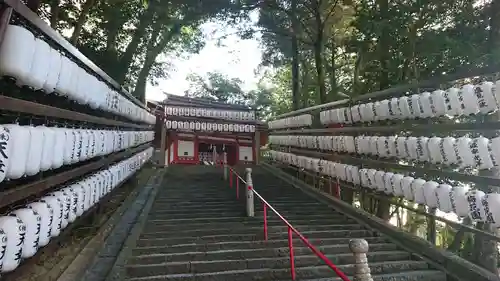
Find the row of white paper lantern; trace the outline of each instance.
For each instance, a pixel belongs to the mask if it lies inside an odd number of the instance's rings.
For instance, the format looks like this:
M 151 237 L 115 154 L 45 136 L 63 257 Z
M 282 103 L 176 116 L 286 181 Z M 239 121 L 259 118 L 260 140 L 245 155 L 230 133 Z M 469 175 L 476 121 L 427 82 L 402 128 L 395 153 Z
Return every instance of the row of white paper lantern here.
M 28 86 L 35 90 L 42 90 L 48 93 L 56 93 L 78 103 L 126 117 L 134 121 L 152 124 L 156 123 L 156 118 L 145 109 L 138 106 L 76 64 L 55 49 L 50 47 L 43 39 L 37 38 L 28 30 L 23 27 L 14 25 L 8 25 L 3 42 L 0 46 L 0 75 L 14 77 L 18 86 Z
M 401 197 L 419 204 L 423 204 L 433 208 L 437 208 L 444 212 L 454 212 L 460 217 L 465 217 L 469 216 L 472 220 L 491 223 L 497 227 L 500 227 L 500 194 L 496 193 L 485 194 L 484 192 L 477 190 L 469 190 L 463 186 L 457 186 L 453 187 L 447 184 L 440 184 L 434 181 L 429 181 L 419 178 L 416 179 L 410 176 L 381 171 L 373 169 L 360 169 L 356 166 L 344 164 L 277 151 L 270 151 L 269 155 L 274 160 L 326 175 L 350 183 L 390 195 Z
M 282 129 L 286 128 L 303 127 L 311 126 L 312 124 L 312 115 L 310 114 L 305 114 L 297 116 L 289 117 L 268 122 L 268 128 L 271 129 Z
M 223 119 L 236 120 L 255 120 L 255 114 L 253 111 L 247 112 L 249 111 L 236 111 L 213 109 L 202 108 L 182 107 L 178 107 L 168 106 L 166 109 L 167 116 L 169 115 L 176 116 L 199 117 L 219 118 Z
M 181 130 L 200 131 L 208 131 L 229 132 L 255 132 L 255 125 L 243 124 L 227 124 L 200 122 L 178 121 L 166 120 L 165 123 L 167 129 L 171 129 L 175 130 L 177 129 Z
M 435 164 L 458 165 L 462 168 L 468 167 L 472 167 L 480 169 L 490 169 L 500 164 L 500 136 L 490 140 L 484 137 L 471 138 L 467 137 L 453 138 L 455 137 L 430 137 L 376 136 L 359 136 L 355 137 L 349 136 L 270 136 L 270 142 L 274 144 L 312 149 L 316 149 L 378 156 L 382 158 L 394 158 L 427 162 Z
M 104 130 L 81 129 L 41 126 L 23 126 L 16 124 L 5 124 L 0 126 L 0 183 L 5 179 L 17 179 L 23 176 L 32 176 L 40 172 L 59 168 L 64 165 L 68 165 L 87 160 L 97 156 L 101 156 L 152 141 L 154 137 L 154 131 L 126 131 Z
M 446 91 L 437 90 L 432 93 L 428 92 L 395 98 L 348 107 L 327 110 L 320 113 L 320 120 L 322 124 L 327 124 L 368 122 L 384 120 L 426 118 L 438 117 L 447 115 L 452 116 L 456 116 L 480 114 L 487 114 L 496 111 L 499 106 L 500 97 L 495 89 L 500 86 L 500 80 L 495 83 L 489 82 L 484 82 L 478 85 L 466 84 L 461 89 L 455 88 L 451 88 Z
M 10 272 L 18 267 L 22 259 L 29 258 L 35 255 L 38 250 L 49 243 L 50 239 L 58 236 L 63 229 L 73 222 L 86 211 L 97 203 L 100 199 L 122 183 L 127 178 L 141 168 L 144 164 L 153 155 L 153 147 L 141 152 L 106 169 L 93 174 L 79 181 L 54 191 L 23 207 L 15 210 L 5 216 L 0 216 L 0 272 Z

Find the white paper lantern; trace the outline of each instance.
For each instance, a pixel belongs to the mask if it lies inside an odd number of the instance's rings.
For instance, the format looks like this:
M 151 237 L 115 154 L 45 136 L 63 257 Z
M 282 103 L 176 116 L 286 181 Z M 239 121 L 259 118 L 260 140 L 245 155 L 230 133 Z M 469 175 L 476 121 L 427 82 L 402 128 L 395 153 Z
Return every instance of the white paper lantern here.
M 431 102 L 431 93 L 427 92 L 425 92 L 420 94 L 420 98 L 419 98 L 421 105 L 421 117 L 424 118 L 429 118 L 434 116 L 434 113 L 432 109 Z
M 445 92 L 441 90 L 434 90 L 430 96 L 430 104 L 433 115 L 434 116 L 443 116 L 447 113 L 445 98 L 444 96 Z
M 62 228 L 63 208 L 64 208 L 63 204 L 59 199 L 59 198 L 52 196 L 45 196 L 40 199 L 40 202 L 48 204 L 49 208 L 53 209 L 53 218 L 51 226 L 51 237 L 55 237 L 59 235 Z
M 408 99 L 408 103 L 410 112 L 412 118 L 420 118 L 422 115 L 422 111 L 421 106 L 420 97 L 418 94 L 414 94 Z
M 368 176 L 368 170 L 366 169 L 360 169 L 359 172 L 360 176 L 361 186 L 362 186 L 366 188 L 370 188 L 370 182 Z
M 500 194 L 496 193 L 489 193 L 491 194 L 486 194 L 482 199 L 482 204 L 484 211 L 486 215 L 486 219 L 485 222 L 493 224 L 496 228 L 500 226 Z
M 399 197 L 404 196 L 404 193 L 402 187 L 402 181 L 404 177 L 404 175 L 398 174 L 394 174 L 394 176 L 392 176 L 393 188 L 393 193 L 394 195 Z
M 477 221 L 485 221 L 486 219 L 486 215 L 485 211 L 483 207 L 482 200 L 485 195 L 486 194 L 482 191 L 478 190 L 471 190 L 466 193 L 466 195 L 469 207 L 469 215 L 472 220 Z
M 425 204 L 430 207 L 433 208 L 438 207 L 438 198 L 436 192 L 437 189 L 439 185 L 437 182 L 431 181 L 427 181 L 423 186 L 423 191 L 425 199 Z
M 372 189 L 377 189 L 376 181 L 375 180 L 375 176 L 377 172 L 377 170 L 373 169 L 368 169 L 367 174 L 368 178 L 367 183 L 368 181 L 368 187 Z
M 398 137 L 396 140 L 396 144 L 397 156 L 398 158 L 403 159 L 409 158 L 409 149 L 407 145 L 407 137 Z
M 403 192 L 403 195 L 407 200 L 414 201 L 414 194 L 411 187 L 412 184 L 415 179 L 412 177 L 406 176 L 408 177 L 404 177 L 401 181 L 401 188 Z
M 412 182 L 411 187 L 414 197 L 414 201 L 419 204 L 425 204 L 424 186 L 426 182 L 426 181 L 420 178 L 416 179 Z
M 480 169 L 489 169 L 494 167 L 494 165 L 490 153 L 489 148 L 490 140 L 484 137 L 479 137 L 472 140 L 470 144 L 470 149 L 473 156 L 474 161 L 474 165 Z
M 406 142 L 406 146 L 408 149 L 408 154 L 409 158 L 413 160 L 417 160 L 418 158 L 418 152 L 417 148 L 418 138 L 416 137 L 408 137 Z
M 389 172 L 384 174 L 384 193 L 389 194 L 393 194 L 394 192 L 394 183 L 393 181 L 394 173 Z
M 452 188 L 450 185 L 446 184 L 440 184 L 436 189 L 437 203 L 437 207 L 442 211 L 448 213 L 454 211 L 452 201 L 451 203 L 452 194 L 451 196 Z
M 403 96 L 398 99 L 398 106 L 401 113 L 401 119 L 407 119 L 411 118 L 412 112 L 410 109 L 411 98 L 410 100 L 407 96 Z
M 376 191 L 381 192 L 385 192 L 385 182 L 384 175 L 385 177 L 385 172 L 381 171 L 377 171 L 375 174 L 375 187 Z
M 26 230 L 26 226 L 18 217 L 14 216 L 0 216 L 0 228 L 6 236 L 6 242 L 5 253 L 2 260 L 2 265 L 1 272 L 8 272 L 12 271 L 18 267 L 21 261 L 22 256 L 22 252 L 23 242 L 25 238 Z
M 476 97 L 479 108 L 480 113 L 485 114 L 496 111 L 497 109 L 497 105 L 494 90 L 494 84 L 491 82 L 482 82 L 482 83 L 474 88 L 474 93 Z
M 467 193 L 467 189 L 465 187 L 461 186 L 455 186 L 457 187 L 453 187 L 450 193 L 451 197 L 450 199 L 454 212 L 460 217 L 465 217 L 469 215 L 469 205 L 466 194 Z
M 456 88 L 450 88 L 443 94 L 446 106 L 446 114 L 452 116 L 458 116 L 463 115 L 463 108 L 460 106 L 462 105 L 459 99 L 459 92 L 460 90 Z
M 10 215 L 12 215 L 20 219 L 24 224 L 26 228 L 24 240 L 22 244 L 22 258 L 29 258 L 35 255 L 38 249 L 39 236 L 41 224 L 41 218 L 39 214 L 35 210 L 27 208 L 23 208 L 12 211 Z
M 459 96 L 460 105 L 463 110 L 464 115 L 471 115 L 479 113 L 479 107 L 478 100 L 474 92 L 474 86 L 470 84 L 465 84 L 459 92 L 458 96 Z
M 40 127 L 27 126 L 30 133 L 30 139 L 29 146 L 25 148 L 29 151 L 28 153 L 29 157 L 29 161 L 26 162 L 26 175 L 31 176 L 35 175 L 40 171 L 40 167 L 43 150 L 44 136 L 44 129 Z
M 456 139 L 452 137 L 447 137 L 443 138 L 441 143 L 442 151 L 445 154 L 442 154 L 443 158 L 443 162 L 448 165 L 454 164 L 458 164 L 460 162 L 459 161 L 456 149 L 455 151 L 456 143 Z
M 441 151 L 441 144 L 442 138 L 438 137 L 433 137 L 428 140 L 427 146 L 429 151 L 430 162 L 434 164 L 442 163 L 443 161 Z
M 457 140 L 454 147 L 457 155 L 458 164 L 459 164 L 461 168 L 472 166 L 475 164 L 474 157 L 471 150 L 470 146 L 472 141 L 472 139 L 467 137 L 461 137 L 457 139 Z
M 27 205 L 27 207 L 35 211 L 39 214 L 40 218 L 40 224 L 39 237 L 38 246 L 42 247 L 48 244 L 50 240 L 51 236 L 52 223 L 53 219 L 53 211 L 47 203 L 39 202 L 34 202 Z
M 361 117 L 359 105 L 354 105 L 356 106 L 351 107 L 352 121 L 354 123 L 360 122 L 361 121 Z M 325 124 L 327 124 L 326 122 Z
M 398 98 L 393 98 L 390 100 L 389 107 L 389 111 L 390 119 L 400 119 L 401 117 L 401 113 L 398 102 L 399 101 Z
M 417 146 L 416 144 L 417 156 L 418 160 L 424 162 L 430 161 L 430 154 L 428 148 L 428 144 L 429 138 L 425 137 L 420 137 L 418 138 L 417 139 Z
M 17 85 L 24 85 L 26 81 L 30 81 L 30 72 L 36 47 L 34 35 L 28 30 L 20 26 L 12 25 L 8 24 L 6 27 L 2 44 L 0 47 L 0 75 L 13 77 L 17 79 Z
M 365 104 L 365 109 L 364 107 L 366 121 L 369 122 L 377 120 L 376 111 L 375 112 L 374 104 L 370 102 L 370 103 Z
M 371 117 L 366 114 L 368 113 L 366 104 L 360 104 L 358 109 L 360 113 L 361 122 L 369 122 Z

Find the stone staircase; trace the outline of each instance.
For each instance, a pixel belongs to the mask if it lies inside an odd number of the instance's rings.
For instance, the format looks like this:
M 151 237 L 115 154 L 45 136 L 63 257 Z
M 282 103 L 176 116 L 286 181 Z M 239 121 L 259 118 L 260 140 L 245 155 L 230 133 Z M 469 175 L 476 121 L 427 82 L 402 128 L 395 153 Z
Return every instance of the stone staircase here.
M 256 213 L 253 219 L 244 216 L 244 190 L 242 186 L 239 203 L 235 198 L 235 190 L 229 188 L 227 183 L 223 182 L 220 168 L 201 166 L 188 167 L 170 167 L 172 171 L 158 192 L 140 235 L 127 260 L 122 280 L 232 281 L 267 280 L 290 280 L 287 229 L 277 216 L 269 212 L 268 221 L 269 241 L 263 241 L 263 229 L 262 206 L 256 198 Z M 351 278 L 354 268 L 354 257 L 347 247 L 350 238 L 364 238 L 371 244 L 368 258 L 373 278 L 378 281 L 420 280 L 431 281 L 446 281 L 445 273 L 432 269 L 424 262 L 350 219 L 322 204 L 317 202 L 266 172 L 257 170 L 253 176 L 256 190 L 265 198 L 335 264 Z M 341 280 L 297 238 L 294 241 L 294 249 L 297 280 Z

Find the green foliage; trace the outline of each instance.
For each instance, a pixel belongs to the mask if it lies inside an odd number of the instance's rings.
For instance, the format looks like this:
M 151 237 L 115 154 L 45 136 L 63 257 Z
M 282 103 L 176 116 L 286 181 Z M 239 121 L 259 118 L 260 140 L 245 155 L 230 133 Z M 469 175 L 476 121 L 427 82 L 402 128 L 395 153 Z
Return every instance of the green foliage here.
M 146 83 L 154 83 L 168 76 L 172 58 L 178 57 L 180 53 L 197 53 L 204 45 L 199 26 L 208 20 L 217 19 L 233 23 L 246 17 L 246 13 L 241 13 L 241 7 L 247 2 L 235 2 L 231 0 L 216 0 L 210 1 L 188 0 L 172 0 L 166 1 L 148 0 L 43 0 L 38 13 L 50 23 L 52 27 L 66 35 L 70 32 L 68 38 L 87 56 L 114 78 L 128 88 L 135 89 L 134 94 L 143 99 Z

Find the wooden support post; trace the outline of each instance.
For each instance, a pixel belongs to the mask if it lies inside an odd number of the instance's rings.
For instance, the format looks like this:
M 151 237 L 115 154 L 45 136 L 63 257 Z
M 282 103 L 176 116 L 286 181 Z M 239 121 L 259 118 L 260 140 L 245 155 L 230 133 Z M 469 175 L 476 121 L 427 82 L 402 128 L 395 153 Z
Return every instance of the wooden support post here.
M 369 248 L 368 242 L 364 239 L 353 239 L 349 241 L 349 247 L 354 256 L 355 260 L 355 270 L 354 274 L 353 281 L 373 281 L 367 259 L 367 255 Z
M 260 163 L 260 145 L 261 147 L 260 140 L 260 132 L 256 130 L 255 132 L 254 139 L 254 145 L 255 153 L 254 157 L 255 157 L 254 161 L 255 165 L 259 165 Z
M 160 159 L 159 164 L 162 166 L 168 166 L 168 162 L 167 158 L 168 154 L 168 144 L 167 131 L 164 123 L 163 121 L 161 126 L 160 147 Z
M 223 162 L 224 176 L 224 180 L 227 180 L 228 178 L 228 172 L 227 157 L 227 153 L 225 150 L 223 153 Z

